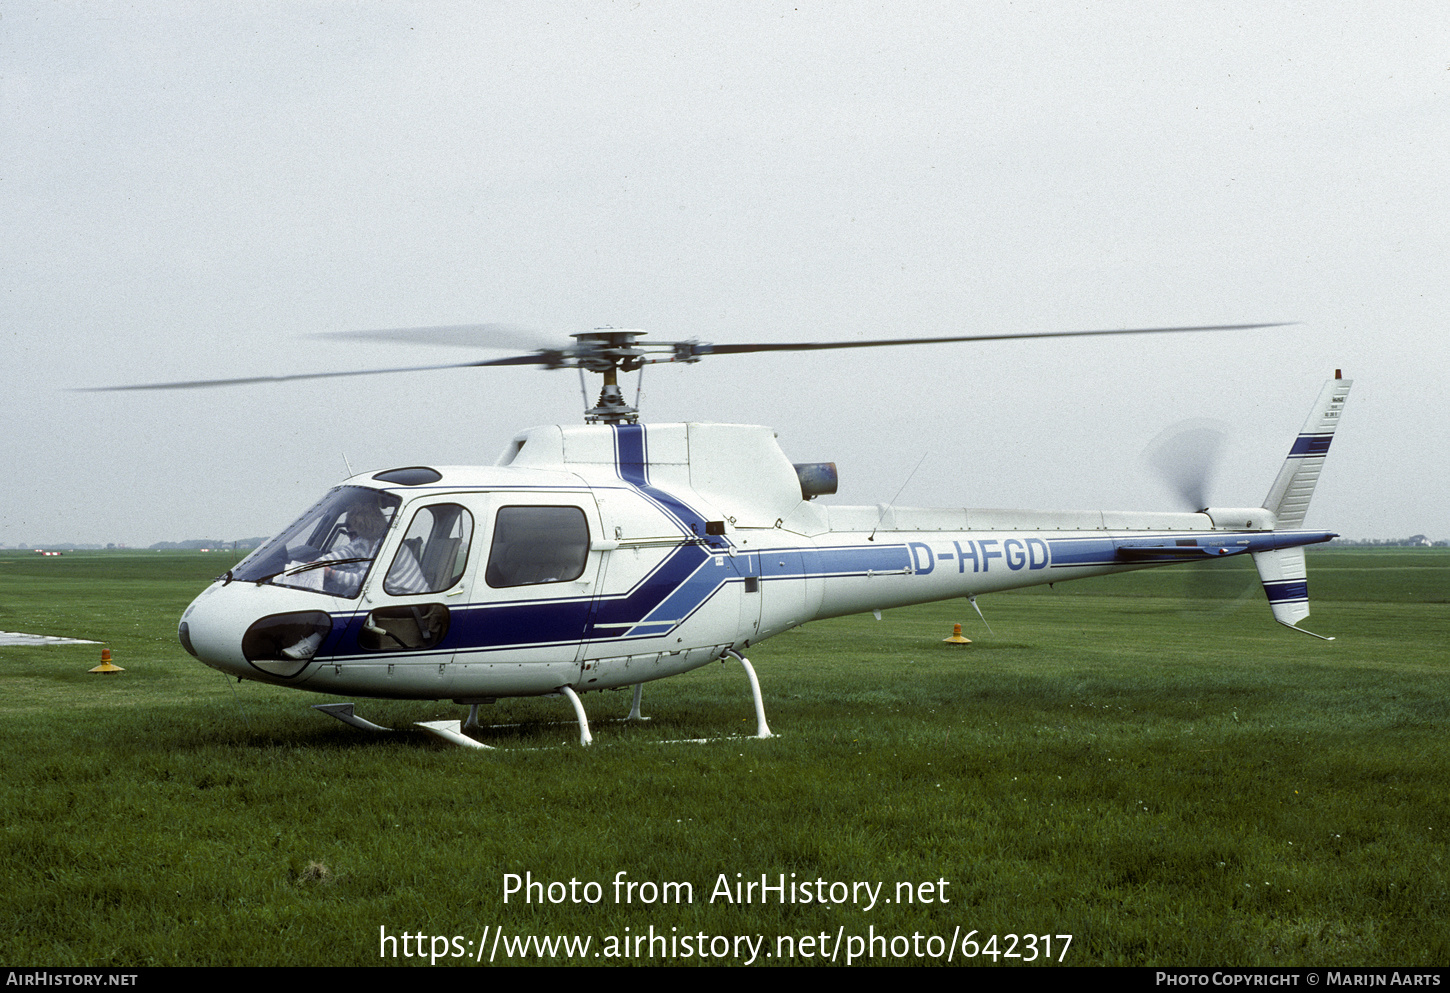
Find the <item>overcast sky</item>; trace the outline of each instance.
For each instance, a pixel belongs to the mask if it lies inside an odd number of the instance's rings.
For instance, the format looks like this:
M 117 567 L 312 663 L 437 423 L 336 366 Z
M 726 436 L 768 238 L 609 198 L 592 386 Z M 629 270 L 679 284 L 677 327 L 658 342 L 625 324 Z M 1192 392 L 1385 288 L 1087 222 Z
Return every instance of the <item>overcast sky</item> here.
M 577 374 L 503 368 L 161 393 L 77 393 L 75 387 L 468 361 L 470 351 L 318 340 L 320 331 L 505 321 L 567 334 L 601 325 L 642 328 L 661 340 L 792 341 L 1275 321 L 1299 322 L 1274 331 L 734 357 L 647 371 L 645 419 L 767 423 L 794 461 L 837 461 L 845 502 L 939 506 L 1178 509 L 1141 455 L 1154 436 L 1182 418 L 1219 418 L 1229 434 L 1211 494 L 1215 506 L 1259 505 L 1322 382 L 1339 366 L 1356 382 L 1306 524 L 1357 537 L 1450 536 L 1450 459 L 1445 458 L 1450 280 L 1450 23 L 1441 4 L 721 3 L 0 3 L 0 545 L 250 537 L 277 532 L 353 468 L 490 463 L 519 428 L 582 418 Z

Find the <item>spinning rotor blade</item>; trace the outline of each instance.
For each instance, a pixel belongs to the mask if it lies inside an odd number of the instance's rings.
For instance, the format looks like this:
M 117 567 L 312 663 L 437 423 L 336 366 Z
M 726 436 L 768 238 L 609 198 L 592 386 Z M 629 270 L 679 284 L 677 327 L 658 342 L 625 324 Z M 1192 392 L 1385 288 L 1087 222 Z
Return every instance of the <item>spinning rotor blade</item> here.
M 891 339 L 854 342 L 764 343 L 717 345 L 704 343 L 694 344 L 694 354 L 733 354 L 764 351 L 816 350 L 942 343 L 1115 335 L 1243 330 L 1287 326 L 1288 322 L 1205 326 L 1099 330 L 1060 332 L 994 334 L 910 339 Z
M 107 387 L 76 388 L 75 392 L 100 392 L 202 388 L 370 375 L 390 373 L 426 371 L 459 368 L 543 364 L 551 364 L 540 353 L 494 360 L 438 365 L 365 370 L 250 377 L 218 380 L 191 381 Z
M 1210 492 L 1227 432 L 1223 422 L 1210 419 L 1190 419 L 1171 425 L 1157 436 L 1144 451 L 1143 459 L 1178 496 L 1181 509 L 1195 512 L 1207 509 L 1211 501 Z M 1179 612 L 1187 616 L 1221 617 L 1240 608 L 1258 593 L 1260 584 L 1256 570 L 1242 556 L 1220 561 L 1193 561 L 1182 566 L 1184 605 Z
M 552 369 L 572 367 L 605 374 L 609 384 L 617 371 L 629 371 L 657 362 L 696 362 L 706 355 L 777 351 L 817 350 L 1025 339 L 1242 330 L 1286 326 L 1282 323 L 999 334 L 841 342 L 714 344 L 696 341 L 676 342 L 644 342 L 644 331 L 604 328 L 572 335 L 576 342 L 551 348 L 535 329 L 510 324 L 472 324 L 339 332 L 317 336 L 363 341 L 393 342 L 526 351 L 510 357 L 469 362 L 392 368 L 104 387 L 79 388 L 85 392 L 206 388 L 383 374 L 497 366 L 541 366 Z
M 557 342 L 543 330 L 523 325 L 495 323 L 416 327 L 319 333 L 311 337 L 321 339 L 336 339 L 378 342 L 388 342 L 504 350 L 539 351 L 557 347 Z
M 1144 459 L 1179 497 L 1183 510 L 1200 511 L 1209 507 L 1209 491 L 1226 434 L 1220 422 L 1198 419 L 1182 421 L 1166 429 L 1151 442 L 1144 454 Z

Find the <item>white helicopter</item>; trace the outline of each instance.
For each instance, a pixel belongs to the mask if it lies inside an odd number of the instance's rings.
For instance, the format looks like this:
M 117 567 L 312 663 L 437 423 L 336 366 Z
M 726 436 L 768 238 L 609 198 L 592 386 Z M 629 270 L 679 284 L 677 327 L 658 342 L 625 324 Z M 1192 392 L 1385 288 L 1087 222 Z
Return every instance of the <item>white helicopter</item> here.
M 580 693 L 633 686 L 632 718 L 639 718 L 641 685 L 732 657 L 743 664 L 754 700 L 759 738 L 769 736 L 758 679 L 743 651 L 811 620 L 960 597 L 1097 575 L 1246 553 L 1254 560 L 1275 619 L 1294 630 L 1309 613 L 1303 546 L 1336 538 L 1335 533 L 1300 528 L 1351 383 L 1336 375 L 1322 390 L 1262 506 L 1179 513 L 1110 511 L 1068 512 L 819 505 L 812 498 L 837 491 L 835 463 L 792 465 L 768 427 L 708 423 L 642 424 L 621 393 L 616 374 L 659 362 L 697 362 L 706 355 L 1022 338 L 1230 330 L 1274 325 L 1235 325 L 830 343 L 714 345 L 694 341 L 646 343 L 640 330 L 602 329 L 574 335 L 575 344 L 492 360 L 380 372 L 471 366 L 535 365 L 603 373 L 604 389 L 582 425 L 536 427 L 517 434 L 492 467 L 411 466 L 352 476 L 200 594 L 180 618 L 182 647 L 209 666 L 236 677 L 334 695 L 452 701 L 470 707 L 468 719 L 420 724 L 456 744 L 477 747 L 478 707 L 505 697 L 562 695 L 573 704 L 583 745 L 592 740 Z M 456 342 L 496 333 L 498 324 L 356 333 L 353 337 Z M 347 372 L 123 387 L 117 389 L 191 388 L 368 373 Z M 354 715 L 352 702 L 316 706 L 358 728 L 388 730 Z

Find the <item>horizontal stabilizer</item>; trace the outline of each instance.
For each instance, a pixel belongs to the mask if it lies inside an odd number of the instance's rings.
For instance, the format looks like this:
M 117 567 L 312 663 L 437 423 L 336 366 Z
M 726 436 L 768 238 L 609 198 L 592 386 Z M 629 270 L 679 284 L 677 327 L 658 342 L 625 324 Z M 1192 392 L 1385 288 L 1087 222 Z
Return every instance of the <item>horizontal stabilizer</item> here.
M 1225 556 L 1250 551 L 1250 543 L 1248 539 L 1235 536 L 1229 539 L 1216 541 L 1211 539 L 1195 540 L 1191 539 L 1163 540 L 1155 541 L 1149 540 L 1118 543 L 1117 558 L 1129 561 L 1161 562 L 1166 561 L 1191 561 Z

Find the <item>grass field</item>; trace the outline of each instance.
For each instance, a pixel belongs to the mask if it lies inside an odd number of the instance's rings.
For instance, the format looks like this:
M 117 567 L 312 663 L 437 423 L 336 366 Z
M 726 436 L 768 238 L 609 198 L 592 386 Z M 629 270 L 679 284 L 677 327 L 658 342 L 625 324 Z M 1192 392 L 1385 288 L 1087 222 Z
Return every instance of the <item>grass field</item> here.
M 712 938 L 764 935 L 756 961 L 816 963 L 839 942 L 863 964 L 951 961 L 1021 964 L 1029 954 L 1075 965 L 1445 965 L 1450 959 L 1446 732 L 1450 710 L 1450 554 L 1436 550 L 1310 552 L 1311 629 L 1338 637 L 1328 645 L 1274 625 L 1247 563 L 1220 562 L 1212 575 L 1170 569 L 982 598 L 991 636 L 963 600 L 812 624 L 753 649 L 775 739 L 663 745 L 664 739 L 751 734 L 754 716 L 741 667 L 716 665 L 644 688 L 647 725 L 608 722 L 628 712 L 628 693 L 585 695 L 598 747 L 582 749 L 563 700 L 501 701 L 493 753 L 450 748 L 410 724 L 463 714 L 455 705 L 359 701 L 359 714 L 404 732 L 370 737 L 308 709 L 326 698 L 226 679 L 183 653 L 174 633 L 187 602 L 233 560 L 184 552 L 0 553 L 0 629 L 103 640 L 126 673 L 90 676 L 100 645 L 0 648 L 0 751 L 4 756 L 0 960 L 12 965 L 416 964 L 444 939 L 438 964 L 497 960 L 522 935 L 590 937 L 584 955 L 514 957 L 508 962 L 743 962 L 749 947 Z M 801 903 L 711 901 L 717 882 L 757 881 L 881 884 L 878 902 Z M 506 875 L 600 884 L 598 903 L 503 900 Z M 616 902 L 613 880 L 692 884 L 693 902 Z M 961 621 L 972 646 L 941 643 Z M 625 944 L 651 931 L 676 945 Z

